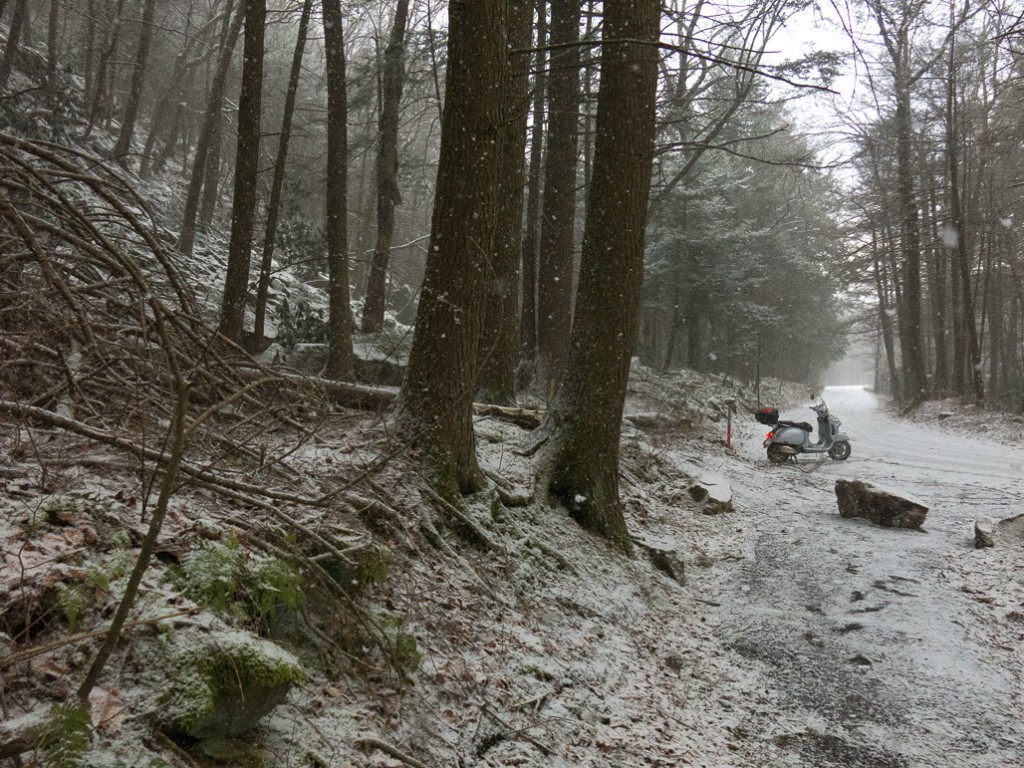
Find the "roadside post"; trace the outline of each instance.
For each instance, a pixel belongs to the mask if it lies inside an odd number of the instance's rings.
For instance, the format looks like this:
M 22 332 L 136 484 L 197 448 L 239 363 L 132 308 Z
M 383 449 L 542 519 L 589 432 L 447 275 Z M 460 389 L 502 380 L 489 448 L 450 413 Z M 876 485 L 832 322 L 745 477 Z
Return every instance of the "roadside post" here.
M 727 450 L 732 451 L 732 425 L 733 415 L 736 410 L 736 402 L 735 398 L 729 398 L 726 400 L 727 422 L 727 429 L 726 444 Z

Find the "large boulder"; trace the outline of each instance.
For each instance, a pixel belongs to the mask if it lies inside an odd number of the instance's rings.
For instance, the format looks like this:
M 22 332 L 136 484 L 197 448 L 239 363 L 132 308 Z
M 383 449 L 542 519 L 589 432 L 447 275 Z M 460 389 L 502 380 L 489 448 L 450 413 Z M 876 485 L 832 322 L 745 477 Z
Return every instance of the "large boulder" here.
M 1001 543 L 1024 543 L 1024 514 L 1014 516 L 997 521 L 990 518 L 977 518 L 975 525 L 975 548 L 981 548 L 993 547 Z
M 158 719 L 168 731 L 197 739 L 233 739 L 253 729 L 260 719 L 284 701 L 293 685 L 306 679 L 303 670 L 294 656 L 273 643 L 241 631 L 221 630 L 207 633 L 188 632 L 165 640 L 164 656 L 157 663 L 165 677 L 163 688 L 165 699 Z
M 929 508 L 918 500 L 906 493 L 880 487 L 861 481 L 837 480 L 835 488 L 840 513 L 843 518 L 856 517 L 865 518 L 883 527 L 918 528 L 923 524 Z

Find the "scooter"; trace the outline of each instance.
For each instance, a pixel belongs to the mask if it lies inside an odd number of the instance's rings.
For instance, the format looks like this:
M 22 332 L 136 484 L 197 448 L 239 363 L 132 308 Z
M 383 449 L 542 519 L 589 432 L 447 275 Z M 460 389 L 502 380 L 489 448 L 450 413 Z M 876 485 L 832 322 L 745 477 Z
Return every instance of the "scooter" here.
M 767 451 L 767 459 L 774 464 L 781 464 L 791 461 L 796 461 L 797 454 L 818 454 L 827 453 L 831 459 L 838 461 L 846 460 L 851 454 L 850 438 L 843 432 L 839 432 L 840 420 L 829 412 L 827 404 L 819 397 L 815 396 L 811 408 L 817 416 L 817 442 L 811 440 L 813 428 L 810 423 L 784 420 L 780 420 L 778 410 L 773 407 L 762 408 L 755 412 L 755 419 L 760 423 L 771 426 L 773 430 L 766 434 L 763 444 Z

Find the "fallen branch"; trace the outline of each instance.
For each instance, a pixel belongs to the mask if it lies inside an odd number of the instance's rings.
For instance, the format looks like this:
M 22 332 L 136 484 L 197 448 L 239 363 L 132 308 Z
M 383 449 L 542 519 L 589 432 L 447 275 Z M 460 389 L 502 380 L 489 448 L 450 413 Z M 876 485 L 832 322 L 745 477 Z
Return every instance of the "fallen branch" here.
M 109 433 L 82 422 L 45 409 L 0 399 L 0 410 L 27 419 L 34 419 L 54 427 L 58 427 L 101 443 L 125 450 L 143 458 L 164 463 L 171 457 L 164 451 L 138 445 L 129 440 Z M 228 478 L 182 461 L 180 473 L 202 481 L 215 488 L 222 487 L 257 496 L 323 508 L 327 503 L 324 498 L 304 497 L 289 493 L 264 488 Z
M 0 658 L 0 669 L 17 663 L 26 661 L 54 650 L 86 640 L 104 636 L 110 631 L 110 627 L 102 629 L 76 634 L 48 644 L 15 652 Z M 184 610 L 149 618 L 140 619 L 127 623 L 126 627 L 131 628 L 153 624 L 170 619 L 195 613 L 196 608 L 189 608 Z
M 362 737 L 355 742 L 362 747 L 373 748 L 381 751 L 413 768 L 430 768 L 426 764 L 407 754 L 390 744 L 374 737 Z
M 424 485 L 425 492 L 451 517 L 461 526 L 465 529 L 465 533 L 469 539 L 480 544 L 490 551 L 500 551 L 501 547 L 495 542 L 485 530 L 464 512 L 456 506 L 445 499 L 428 485 Z
M 358 410 L 384 411 L 394 403 L 398 396 L 398 388 L 392 388 L 357 384 L 304 375 L 297 372 L 281 372 L 281 377 L 289 381 L 302 384 L 322 390 L 338 405 Z M 473 403 L 473 412 L 479 416 L 488 416 L 506 421 L 528 429 L 534 429 L 543 422 L 544 414 L 538 410 L 502 406 L 485 403 Z
M 483 712 L 509 731 L 510 734 L 516 735 L 521 737 L 538 749 L 545 756 L 549 756 L 554 753 L 554 749 L 528 734 L 525 728 L 515 728 L 505 719 L 498 714 L 488 705 L 485 702 L 482 708 Z

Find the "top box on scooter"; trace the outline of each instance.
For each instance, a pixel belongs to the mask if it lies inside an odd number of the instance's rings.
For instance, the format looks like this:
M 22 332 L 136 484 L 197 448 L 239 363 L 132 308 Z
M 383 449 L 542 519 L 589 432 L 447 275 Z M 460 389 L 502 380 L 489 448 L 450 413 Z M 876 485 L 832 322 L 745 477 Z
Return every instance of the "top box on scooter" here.
M 777 408 L 768 406 L 758 409 L 754 414 L 757 422 L 767 425 L 774 425 L 778 423 L 779 419 L 779 412 Z

